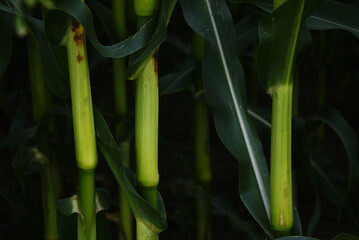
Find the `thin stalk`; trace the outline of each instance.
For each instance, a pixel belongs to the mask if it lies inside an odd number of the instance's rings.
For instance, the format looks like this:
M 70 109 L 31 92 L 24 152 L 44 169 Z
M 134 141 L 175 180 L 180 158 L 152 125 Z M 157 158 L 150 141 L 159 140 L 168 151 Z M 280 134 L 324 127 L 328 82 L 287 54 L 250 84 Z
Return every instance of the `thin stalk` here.
M 196 176 L 200 186 L 197 190 L 197 202 L 197 240 L 206 240 L 211 239 L 210 230 L 210 209 L 211 195 L 210 188 L 212 176 L 211 167 L 209 148 L 209 111 L 207 103 L 197 101 L 195 104 L 194 147 L 195 151 L 195 164 Z M 202 76 L 202 70 L 201 66 L 203 47 L 203 40 L 199 35 L 194 33 L 193 36 L 193 50 L 194 56 L 197 62 L 195 74 L 196 82 L 196 91 L 204 91 Z
M 57 186 L 58 174 L 53 164 L 47 160 L 45 156 L 49 159 L 50 158 L 50 154 L 48 138 L 49 129 L 40 128 L 38 136 L 38 144 L 40 152 L 36 155 L 43 157 L 41 172 L 41 181 L 42 201 L 43 207 L 44 239 L 49 240 L 53 240 L 58 239 L 57 226 L 57 218 L 56 199 L 58 196 L 58 191 L 59 187 Z M 35 123 L 40 123 L 41 119 L 49 109 L 51 104 L 51 96 L 46 86 L 43 74 L 41 52 L 39 44 L 30 34 L 27 39 L 28 55 L 28 59 L 32 96 L 33 116 Z M 50 121 L 48 128 L 51 126 Z
M 95 169 L 83 169 L 79 168 L 79 193 L 78 197 L 81 214 L 78 218 L 78 240 L 85 240 L 96 239 L 96 226 L 95 203 Z
M 96 225 L 94 195 L 95 191 L 94 176 L 97 163 L 97 154 L 94 123 L 92 102 L 90 82 L 84 30 L 81 24 L 74 19 L 72 25 L 68 31 L 67 46 L 69 69 L 72 108 L 75 143 L 77 165 L 79 169 L 79 208 L 81 213 L 78 220 L 78 239 L 92 240 L 96 239 Z
M 158 81 L 157 60 L 156 52 L 149 60 L 142 73 L 137 80 L 135 103 L 135 138 L 136 160 L 137 180 L 139 187 L 139 191 L 142 197 L 150 203 L 153 207 L 157 209 L 157 186 L 159 181 L 158 164 L 158 131 L 159 97 Z M 156 12 L 157 0 L 134 0 L 134 9 L 138 19 L 138 29 Z M 136 220 L 136 230 L 137 240 L 157 240 L 158 236 L 140 221 Z
M 116 114 L 121 115 L 126 115 L 127 113 L 126 81 L 125 74 L 126 69 L 126 65 L 125 58 L 119 59 L 113 59 L 113 71 L 114 93 L 115 108 Z M 119 215 L 121 223 L 119 238 L 120 239 L 132 240 L 133 238 L 132 215 L 129 204 L 127 200 L 123 191 L 119 188 Z M 121 40 L 125 39 L 126 35 L 126 15 L 125 13 L 126 5 L 124 0 L 113 0 L 113 14 L 115 30 L 118 39 Z M 131 146 L 129 141 L 123 141 L 119 142 L 119 146 L 120 150 L 123 154 L 123 162 L 126 167 L 130 167 L 130 148 Z M 123 134 L 126 125 L 122 122 L 116 123 L 116 139 L 119 139 Z
M 280 86 L 273 92 L 272 121 L 271 146 L 271 180 L 270 184 L 271 188 L 271 221 L 273 229 L 278 236 L 282 236 L 289 234 L 293 223 L 292 196 L 291 158 L 291 139 L 292 105 L 292 95 L 293 91 L 292 84 Z

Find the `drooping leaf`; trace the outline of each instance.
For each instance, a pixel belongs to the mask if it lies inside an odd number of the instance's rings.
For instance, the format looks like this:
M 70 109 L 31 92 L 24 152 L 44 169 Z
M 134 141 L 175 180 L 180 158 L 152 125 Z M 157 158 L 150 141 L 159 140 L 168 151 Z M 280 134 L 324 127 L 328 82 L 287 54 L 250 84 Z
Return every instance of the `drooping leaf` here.
M 342 202 L 342 207 L 344 202 L 348 196 L 357 184 L 359 181 L 359 173 L 358 150 L 358 140 L 354 130 L 350 126 L 344 118 L 338 111 L 331 107 L 325 104 L 319 111 L 316 115 L 311 118 L 311 119 L 324 122 L 334 130 L 341 140 L 347 153 L 348 158 L 349 162 L 349 170 L 347 187 L 345 196 Z
M 97 138 L 97 143 L 100 150 L 108 164 L 118 183 L 124 192 L 128 200 L 132 210 L 137 220 L 142 221 L 150 229 L 155 233 L 158 234 L 167 228 L 167 224 L 164 205 L 161 196 L 158 194 L 158 211 L 140 196 L 135 187 L 135 174 L 123 166 L 122 161 L 121 153 L 101 113 L 95 108 L 94 111 L 94 115 Z
M 307 23 L 308 28 L 315 30 L 319 30 L 340 29 L 345 30 L 350 32 L 358 38 L 359 38 L 359 8 L 346 4 L 334 1 L 325 1 L 307 20 L 306 25 Z
M 95 30 L 94 30 L 92 13 L 85 3 L 80 0 L 61 0 L 56 3 L 52 11 L 49 11 L 45 18 L 45 28 L 49 39 L 55 41 L 54 43 L 59 44 L 67 32 L 69 26 L 69 22 L 66 24 L 62 24 L 58 26 L 59 21 L 64 20 L 64 13 L 71 15 L 73 17 L 83 25 L 87 38 L 100 54 L 106 57 L 119 58 L 126 56 L 140 49 L 146 45 L 151 37 L 156 26 L 156 19 L 154 18 L 144 25 L 137 33 L 121 42 L 110 46 L 104 46 L 98 41 Z
M 224 0 L 200 0 L 196 1 L 186 0 L 181 0 L 181 4 L 184 16 L 189 26 L 200 35 L 204 38 L 203 73 L 204 84 L 208 102 L 214 117 L 216 129 L 219 136 L 226 147 L 236 158 L 239 162 L 240 166 L 240 184 L 239 188 L 241 198 L 248 209 L 253 216 L 269 236 L 273 236 L 269 220 L 269 175 L 261 144 L 257 134 L 248 117 L 244 87 L 244 73 L 240 63 L 237 57 L 237 52 L 235 44 L 235 31 L 229 9 Z
M 148 61 L 152 56 L 161 43 L 166 39 L 167 34 L 166 30 L 167 24 L 171 16 L 172 12 L 177 0 L 162 0 L 159 7 L 157 25 L 150 40 L 145 48 L 137 54 L 131 55 L 128 68 L 126 74 L 126 78 L 132 80 L 137 78 L 142 72 Z
M 0 58 L 0 79 L 1 79 L 5 71 L 10 60 L 12 48 L 12 38 L 13 26 L 14 16 L 8 13 L 4 12 L 0 12 L 0 53 L 1 51 Z
M 309 29 L 317 30 L 342 29 L 350 32 L 359 39 L 359 8 L 351 5 L 335 1 L 326 1 L 318 7 L 316 11 L 307 18 L 306 24 Z M 267 12 L 271 13 L 273 9 L 273 0 L 230 0 L 231 2 L 240 3 L 248 3 L 253 4 L 257 6 Z

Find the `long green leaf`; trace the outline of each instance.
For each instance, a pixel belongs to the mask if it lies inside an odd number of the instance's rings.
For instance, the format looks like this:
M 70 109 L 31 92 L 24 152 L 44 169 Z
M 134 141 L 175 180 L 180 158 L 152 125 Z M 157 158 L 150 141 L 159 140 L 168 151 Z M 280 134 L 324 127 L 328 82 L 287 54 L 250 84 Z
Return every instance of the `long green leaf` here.
M 332 128 L 338 135 L 342 142 L 344 146 L 348 156 L 349 164 L 349 173 L 347 187 L 345 196 L 341 203 L 343 207 L 344 202 L 350 193 L 352 191 L 359 181 L 359 173 L 358 150 L 358 140 L 354 130 L 350 126 L 344 118 L 338 111 L 331 107 L 325 104 L 319 111 L 316 115 L 311 118 L 313 120 L 317 120 L 322 121 Z
M 66 24 L 61 24 L 59 28 L 59 21 L 64 21 L 64 14 L 59 13 L 58 11 L 66 13 L 72 16 L 82 24 L 85 30 L 87 38 L 96 49 L 105 57 L 120 58 L 128 55 L 140 49 L 146 45 L 152 36 L 153 33 L 156 26 L 156 19 L 152 19 L 141 28 L 139 32 L 121 42 L 111 46 L 106 46 L 100 43 L 97 38 L 96 33 L 94 29 L 92 13 L 85 3 L 80 0 L 62 0 L 57 2 L 53 9 L 45 16 L 45 26 L 46 32 L 50 40 L 56 41 L 55 43 L 59 44 L 63 37 L 64 37 L 69 26 L 69 22 Z
M 141 74 L 143 69 L 146 65 L 148 61 L 162 42 L 166 39 L 167 34 L 166 30 L 167 24 L 172 14 L 173 9 L 177 1 L 178 0 L 162 0 L 159 8 L 157 25 L 151 38 L 149 41 L 147 46 L 138 54 L 131 55 L 127 72 L 126 73 L 126 77 L 131 80 L 135 79 Z
M 289 0 L 284 3 L 275 11 L 260 22 L 259 27 L 259 36 L 260 44 L 257 53 L 258 75 L 264 89 L 270 93 L 279 85 L 289 84 L 291 80 L 291 73 L 295 58 L 295 54 L 297 54 L 307 45 L 310 40 L 309 32 L 305 28 L 301 27 L 302 23 L 322 0 L 303 1 Z
M 122 161 L 121 153 L 101 113 L 95 108 L 94 111 L 94 115 L 97 138 L 97 143 L 100 150 L 108 164 L 118 183 L 126 195 L 132 210 L 136 218 L 141 221 L 151 229 L 154 233 L 158 234 L 167 228 L 167 223 L 164 205 L 161 197 L 159 195 L 158 210 L 154 208 L 138 194 L 135 188 L 135 174 L 123 166 Z
M 235 43 L 235 31 L 229 9 L 224 0 L 200 0 L 196 1 L 186 0 L 181 0 L 182 9 L 186 20 L 192 29 L 202 36 L 204 40 L 203 71 L 204 83 L 208 102 L 214 117 L 216 129 L 219 136 L 226 147 L 236 158 L 239 162 L 240 166 L 240 182 L 239 187 L 241 199 L 253 216 L 269 236 L 273 236 L 269 220 L 269 175 L 261 144 L 257 134 L 248 117 L 244 87 L 244 73 L 236 54 L 237 54 Z
M 359 38 L 359 8 L 348 4 L 342 3 L 335 1 L 325 1 L 312 15 L 307 19 L 306 24 L 309 29 L 316 30 L 343 29 L 350 32 L 358 38 Z M 231 2 L 240 3 L 248 3 L 253 4 L 257 6 L 267 12 L 271 13 L 273 9 L 273 5 L 271 0 L 230 0 Z

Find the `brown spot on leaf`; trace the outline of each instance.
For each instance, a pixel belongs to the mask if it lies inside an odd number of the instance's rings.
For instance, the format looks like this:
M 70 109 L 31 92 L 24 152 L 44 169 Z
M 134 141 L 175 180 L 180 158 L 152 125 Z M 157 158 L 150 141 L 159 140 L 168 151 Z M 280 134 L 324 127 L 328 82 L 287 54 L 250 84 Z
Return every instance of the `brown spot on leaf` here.
M 84 31 L 82 26 L 77 20 L 73 20 L 72 27 L 71 31 L 75 33 L 74 38 L 73 38 L 77 45 L 83 44 L 84 42 Z
M 75 32 L 77 31 L 80 26 L 80 24 L 77 20 L 73 19 L 72 26 L 72 31 Z
M 77 60 L 79 62 L 83 60 L 83 56 L 82 56 L 79 54 L 78 53 Z

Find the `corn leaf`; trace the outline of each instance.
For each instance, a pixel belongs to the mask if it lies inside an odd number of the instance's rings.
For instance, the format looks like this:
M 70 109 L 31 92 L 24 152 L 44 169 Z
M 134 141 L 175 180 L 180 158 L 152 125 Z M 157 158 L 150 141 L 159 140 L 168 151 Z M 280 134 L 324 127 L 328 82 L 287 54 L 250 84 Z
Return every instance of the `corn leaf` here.
M 145 46 L 148 42 L 152 35 L 156 26 L 156 19 L 152 19 L 140 29 L 137 33 L 121 42 L 110 46 L 106 46 L 100 43 L 96 35 L 95 29 L 94 29 L 92 13 L 85 3 L 80 0 L 61 0 L 56 3 L 53 9 L 46 14 L 44 23 L 45 25 L 46 33 L 50 41 L 55 44 L 60 44 L 68 29 L 71 19 L 67 18 L 67 21 L 64 21 L 66 14 L 70 15 L 80 22 L 84 27 L 87 38 L 100 54 L 106 57 L 119 58 L 129 55 Z
M 323 0 L 302 1 L 289 0 L 284 3 L 275 11 L 260 22 L 259 27 L 259 36 L 260 44 L 258 48 L 257 55 L 258 74 L 263 88 L 270 94 L 278 86 L 288 84 L 292 81 L 291 74 L 296 55 L 310 42 L 310 36 L 305 27 L 301 27 L 302 23 L 309 15 Z
M 239 54 L 243 52 L 246 49 L 258 39 L 258 23 L 261 17 L 258 13 L 254 15 L 250 15 L 240 20 L 236 25 L 236 36 L 237 50 Z
M 310 119 L 319 121 L 318 120 L 323 122 L 332 128 L 337 134 L 341 140 L 346 150 L 349 162 L 349 171 L 346 192 L 342 200 L 341 204 L 341 208 L 344 208 L 344 203 L 349 194 L 353 191 L 354 187 L 358 184 L 359 180 L 359 173 L 358 150 L 358 140 L 354 130 L 350 126 L 344 118 L 338 111 L 331 107 L 325 104 L 319 111 L 316 115 Z
M 164 204 L 160 195 L 158 197 L 158 211 L 140 196 L 135 187 L 135 174 L 123 166 L 121 158 L 121 153 L 101 113 L 95 108 L 94 111 L 94 115 L 97 138 L 97 143 L 100 150 L 108 164 L 118 183 L 124 192 L 128 200 L 136 219 L 142 221 L 150 229 L 155 233 L 158 234 L 167 228 L 167 224 Z
M 217 132 L 223 143 L 239 162 L 240 166 L 240 172 L 239 189 L 241 198 L 245 205 L 252 215 L 265 231 L 268 235 L 272 237 L 272 232 L 269 220 L 269 175 L 261 144 L 257 134 L 248 117 L 244 87 L 244 73 L 236 54 L 237 54 L 236 46 L 234 41 L 235 37 L 235 31 L 230 12 L 226 3 L 224 0 L 200 0 L 196 1 L 186 0 L 181 0 L 181 4 L 184 16 L 189 26 L 204 38 L 203 69 L 203 77 L 208 103 L 214 116 L 215 124 Z
M 309 29 L 316 30 L 342 29 L 350 32 L 358 38 L 359 38 L 359 8 L 351 5 L 335 1 L 326 1 L 317 8 L 315 12 L 308 17 L 306 24 Z M 272 0 L 230 0 L 231 2 L 238 3 L 248 3 L 253 4 L 257 6 L 270 14 L 272 12 L 273 8 Z
M 142 72 L 148 61 L 162 42 L 165 41 L 167 35 L 166 30 L 167 24 L 171 16 L 172 12 L 177 0 L 162 0 L 159 7 L 157 25 L 150 40 L 145 48 L 137 54 L 134 54 L 130 57 L 128 69 L 126 73 L 126 78 L 133 80 L 137 78 Z

